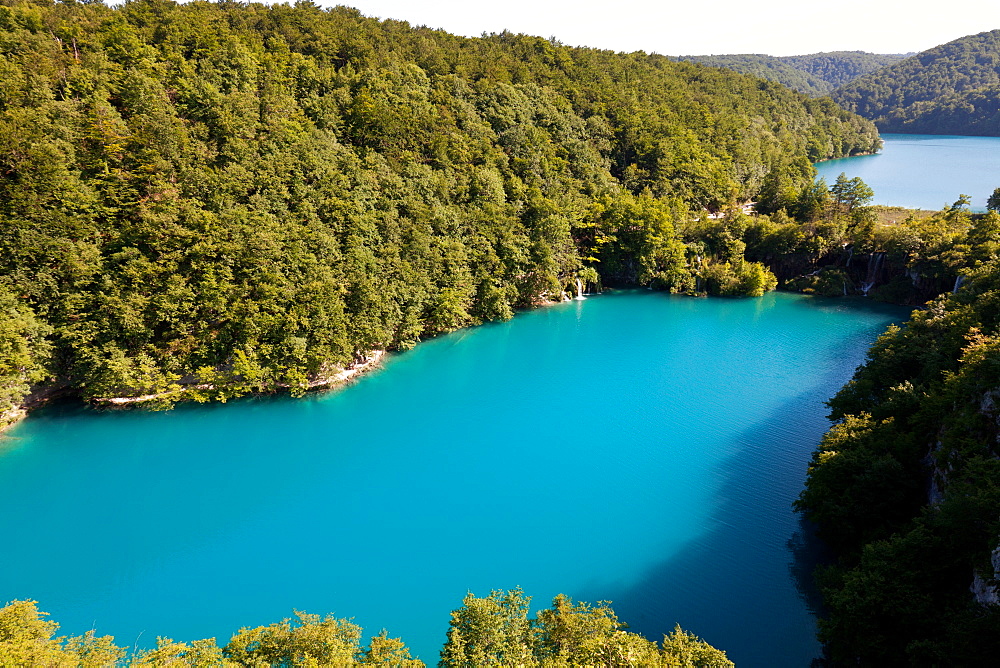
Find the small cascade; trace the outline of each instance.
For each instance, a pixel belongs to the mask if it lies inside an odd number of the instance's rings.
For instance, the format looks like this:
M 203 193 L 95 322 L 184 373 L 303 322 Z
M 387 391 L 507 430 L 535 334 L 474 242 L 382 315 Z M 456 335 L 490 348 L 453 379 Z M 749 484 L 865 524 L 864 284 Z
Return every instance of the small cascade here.
M 953 294 L 958 292 L 959 288 L 964 284 L 965 276 L 961 275 L 956 276 L 956 277 L 953 289 Z
M 870 291 L 874 286 L 878 279 L 884 260 L 886 253 L 883 251 L 873 253 L 870 257 L 866 280 L 861 283 L 862 294 L 867 297 Z
M 854 249 L 853 245 L 852 245 L 848 247 L 848 255 L 845 266 L 850 268 L 851 264 L 851 261 L 853 257 Z
M 577 300 L 582 300 L 586 299 L 583 292 L 583 285 L 581 279 L 578 277 L 576 280 L 577 296 L 574 298 Z
M 843 296 L 848 296 L 848 291 L 846 283 L 846 281 L 843 281 Z

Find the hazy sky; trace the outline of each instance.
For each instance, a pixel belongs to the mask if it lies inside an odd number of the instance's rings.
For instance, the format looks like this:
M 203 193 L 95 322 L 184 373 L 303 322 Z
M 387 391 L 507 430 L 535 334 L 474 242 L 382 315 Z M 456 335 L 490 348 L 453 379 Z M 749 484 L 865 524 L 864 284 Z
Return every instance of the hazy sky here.
M 951 0 L 936 3 L 893 0 L 826 0 L 818 3 L 799 0 L 506 0 L 495 2 L 478 0 L 315 0 L 326 7 L 341 4 L 355 7 L 368 16 L 400 19 L 469 36 L 506 30 L 556 38 L 563 43 L 624 51 L 642 50 L 668 55 L 692 55 L 738 53 L 764 53 L 774 55 L 794 55 L 837 50 L 860 50 L 878 53 L 917 52 L 971 34 L 1000 28 L 1000 0 Z

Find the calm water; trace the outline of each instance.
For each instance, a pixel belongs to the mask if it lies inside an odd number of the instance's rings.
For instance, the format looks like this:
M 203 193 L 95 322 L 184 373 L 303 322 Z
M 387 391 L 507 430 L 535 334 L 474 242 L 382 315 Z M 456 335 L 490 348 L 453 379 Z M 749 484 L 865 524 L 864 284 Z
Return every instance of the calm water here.
M 885 144 L 881 153 L 871 156 L 860 156 L 822 162 L 815 166 L 831 186 L 842 171 L 850 178 L 859 177 L 876 192 L 872 203 L 935 210 L 952 205 L 962 193 L 972 197 L 972 210 L 980 212 L 985 211 L 986 200 L 1000 184 L 1000 137 L 984 137 L 902 134 L 882 134 Z
M 724 649 L 741 666 L 805 666 L 818 651 L 810 605 L 797 580 L 811 557 L 790 506 L 801 487 L 809 454 L 826 426 L 823 402 L 847 379 L 873 339 L 903 312 L 865 302 L 829 301 L 782 293 L 748 300 L 696 299 L 637 292 L 601 296 L 522 314 L 510 322 L 468 330 L 425 342 L 344 390 L 301 400 L 250 400 L 215 406 L 186 406 L 167 413 L 99 412 L 65 406 L 37 413 L 14 429 L 0 453 L 0 599 L 35 598 L 70 635 L 94 628 L 126 645 L 149 646 L 158 634 L 184 640 L 213 636 L 226 640 L 240 626 L 276 622 L 296 609 L 355 618 L 371 634 L 385 627 L 434 664 L 450 617 L 466 592 L 522 586 L 541 609 L 560 591 L 583 600 L 612 600 L 621 618 L 652 638 L 671 630 L 677 622 Z

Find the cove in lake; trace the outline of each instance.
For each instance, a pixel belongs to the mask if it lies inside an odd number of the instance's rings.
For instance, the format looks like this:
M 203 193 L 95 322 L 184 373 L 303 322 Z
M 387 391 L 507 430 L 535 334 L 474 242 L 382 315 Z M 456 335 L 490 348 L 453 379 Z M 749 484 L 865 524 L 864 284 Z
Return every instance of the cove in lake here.
M 986 137 L 903 134 L 882 134 L 885 144 L 880 154 L 831 160 L 816 164 L 819 177 L 824 177 L 831 186 L 842 171 L 850 178 L 859 177 L 875 191 L 874 204 L 889 205 L 938 211 L 953 204 L 963 194 L 972 196 L 972 211 L 984 212 L 987 199 L 1000 184 L 1000 137 Z
M 906 312 L 860 300 L 824 300 L 774 292 L 758 300 L 696 299 L 639 291 L 573 301 L 427 341 L 342 390 L 301 399 L 252 399 L 225 405 L 183 406 L 167 413 L 101 412 L 68 405 L 45 408 L 13 429 L 0 456 L 0 534 L 9 538 L 0 554 L 0 598 L 36 598 L 68 634 L 114 634 L 121 645 L 151 646 L 157 634 L 187 640 L 216 635 L 223 644 L 238 627 L 272 623 L 294 609 L 352 617 L 371 635 L 386 627 L 432 665 L 445 638 L 449 615 L 469 589 L 481 597 L 494 588 L 523 587 L 539 610 L 561 591 L 583 601 L 608 600 L 632 629 L 657 639 L 678 623 L 721 648 L 740 666 L 806 666 L 819 650 L 806 583 L 812 554 L 790 505 L 802 487 L 807 462 L 826 425 L 824 403 L 849 377 L 878 333 Z

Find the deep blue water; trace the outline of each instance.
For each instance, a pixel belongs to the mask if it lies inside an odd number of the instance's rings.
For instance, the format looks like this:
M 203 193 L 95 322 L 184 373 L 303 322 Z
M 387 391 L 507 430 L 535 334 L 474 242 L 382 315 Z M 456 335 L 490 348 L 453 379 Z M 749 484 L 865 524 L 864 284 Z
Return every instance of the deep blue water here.
M 906 313 L 867 302 L 773 293 L 758 299 L 693 299 L 642 291 L 592 297 L 518 315 L 513 321 L 466 330 L 419 344 L 342 390 L 300 399 L 275 398 L 179 408 L 163 413 L 96 411 L 68 405 L 41 410 L 13 430 L 0 449 L 0 599 L 36 598 L 69 635 L 93 628 L 125 645 L 150 646 L 157 635 L 186 640 L 216 635 L 223 644 L 238 627 L 276 622 L 296 609 L 353 618 L 371 634 L 385 627 L 432 665 L 445 638 L 449 615 L 467 592 L 522 586 L 539 609 L 561 591 L 583 601 L 610 600 L 623 621 L 654 639 L 679 624 L 724 649 L 741 666 L 806 666 L 818 650 L 810 601 L 799 580 L 814 555 L 790 506 L 801 488 L 809 456 L 826 426 L 824 402 L 846 381 L 877 334 Z
M 879 154 L 826 161 L 815 165 L 819 173 L 831 186 L 842 171 L 850 178 L 859 177 L 875 191 L 874 204 L 878 204 L 937 210 L 950 206 L 963 194 L 972 196 L 972 211 L 985 212 L 986 200 L 1000 184 L 1000 137 L 988 137 L 901 134 L 882 134 L 886 145 Z

